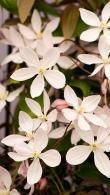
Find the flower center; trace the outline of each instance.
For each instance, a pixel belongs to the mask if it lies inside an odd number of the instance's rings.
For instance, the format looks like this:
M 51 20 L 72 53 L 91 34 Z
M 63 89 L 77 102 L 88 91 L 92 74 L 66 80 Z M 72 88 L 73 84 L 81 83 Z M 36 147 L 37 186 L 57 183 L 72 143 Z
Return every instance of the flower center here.
M 100 23 L 100 27 L 105 28 L 106 27 L 106 23 L 102 21 Z
M 33 138 L 33 134 L 32 131 L 28 131 L 30 132 L 26 132 L 26 137 L 27 137 L 31 140 Z
M 5 100 L 7 97 L 9 92 L 7 91 L 3 92 L 0 92 L 0 100 Z
M 37 68 L 37 72 L 42 75 L 44 74 L 45 70 L 46 70 L 44 66 L 41 66 Z
M 84 113 L 85 112 L 85 108 L 83 107 L 79 107 L 77 110 L 78 113 Z
M 33 151 L 32 158 L 36 159 L 40 157 L 41 152 L 35 151 L 34 153 Z
M 95 143 L 91 144 L 90 146 L 93 152 L 94 151 L 97 149 L 97 144 Z
M 38 33 L 37 34 L 37 39 L 42 39 L 42 33 L 40 32 Z
M 110 63 L 109 59 L 103 59 L 103 64 L 107 64 Z
M 38 117 L 40 120 L 45 121 L 47 119 L 46 115 L 42 115 Z

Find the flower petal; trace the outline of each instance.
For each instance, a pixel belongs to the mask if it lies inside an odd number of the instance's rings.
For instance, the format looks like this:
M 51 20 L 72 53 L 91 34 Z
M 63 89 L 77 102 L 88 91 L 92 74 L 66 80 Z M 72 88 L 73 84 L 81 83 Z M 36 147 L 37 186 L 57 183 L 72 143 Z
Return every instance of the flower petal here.
M 44 81 L 44 77 L 41 75 L 37 75 L 37 76 L 33 81 L 31 85 L 30 91 L 32 98 L 33 98 L 37 97 L 41 95 L 44 89 L 45 84 Z
M 94 114 L 90 113 L 85 113 L 84 115 L 87 120 L 94 124 L 99 126 L 107 128 L 105 127 L 107 127 L 105 122 L 99 117 Z
M 22 35 L 27 39 L 31 40 L 36 39 L 37 36 L 36 35 L 30 28 L 22 24 L 18 24 L 19 30 Z
M 93 76 L 99 72 L 104 66 L 104 64 L 100 64 L 102 65 L 98 65 L 91 74 L 90 76 Z
M 20 194 L 16 189 L 12 189 L 14 190 L 11 190 L 10 195 L 20 195 Z
M 66 130 L 66 127 L 62 126 L 64 127 L 59 127 L 53 130 L 49 133 L 49 138 L 56 139 L 63 137 L 64 134 Z
M 81 32 L 80 39 L 84 41 L 91 42 L 97 40 L 102 29 L 100 28 L 93 28 L 89 29 L 85 31 L 82 33 Z
M 39 103 L 38 103 L 34 100 L 30 98 L 25 98 L 26 103 L 30 109 L 34 114 L 38 116 L 42 115 L 42 113 L 41 108 Z
M 6 64 L 7 64 L 12 61 L 13 62 L 17 64 L 19 64 L 23 63 L 23 59 L 21 57 L 19 52 L 15 53 L 12 53 L 5 57 L 1 63 L 1 66 L 5 65 Z
M 71 137 L 71 144 L 72 144 L 76 145 L 80 140 L 81 138 L 75 130 L 72 130 Z
M 50 112 L 49 113 L 47 116 L 47 120 L 53 122 L 55 122 L 57 119 L 57 110 L 55 109 Z
M 66 109 L 62 109 L 62 112 L 65 118 L 70 121 L 74 121 L 75 120 L 77 116 L 77 112 L 69 108 L 64 108 Z
M 110 17 L 110 2 L 108 2 L 104 7 L 102 11 L 101 18 L 102 16 L 102 21 L 106 23 Z
M 0 167 L 0 184 L 4 185 L 5 188 L 6 186 L 6 190 L 10 190 L 10 188 L 12 181 L 10 173 L 4 168 L 1 166 Z
M 107 137 L 108 139 L 109 134 L 109 131 L 103 128 L 99 128 L 98 130 L 97 137 L 97 143 L 100 143 L 104 141 L 105 140 L 105 144 L 106 142 L 105 138 L 106 139 Z M 110 142 L 109 141 L 109 143 L 110 143 Z
M 19 116 L 19 122 L 20 128 L 21 130 L 26 132 L 34 130 L 33 129 L 33 120 L 32 119 L 26 112 L 20 111 Z
M 94 142 L 94 138 L 93 131 L 91 130 L 87 131 L 83 131 L 77 128 L 77 130 L 76 131 L 82 140 L 89 144 L 92 144 Z
M 19 154 L 14 152 L 8 152 L 9 157 L 13 159 L 13 160 L 18 162 L 26 160 L 29 158 L 26 154 L 26 156 L 24 155 Z
M 73 165 L 77 165 L 82 163 L 87 159 L 91 152 L 91 150 L 89 146 L 79 145 L 77 146 L 76 146 L 72 148 L 69 149 L 66 155 L 66 160 L 69 164 Z
M 43 129 L 39 129 L 38 131 L 37 129 L 34 139 L 34 143 L 36 151 L 40 151 L 40 152 L 47 146 L 48 142 L 48 138 L 47 134 L 43 131 L 41 130 Z
M 57 150 L 51 149 L 43 153 L 41 153 L 40 158 L 41 159 L 45 162 L 45 164 L 51 167 L 55 167 L 59 165 L 61 161 L 61 157 L 59 152 Z
M 65 56 L 60 56 L 57 62 L 57 63 L 61 68 L 66 69 L 72 68 L 74 65 L 74 63 L 69 57 Z
M 21 87 L 17 89 L 12 92 L 10 92 L 7 98 L 7 101 L 10 102 L 14 101 L 20 94 L 23 90 L 24 88 L 24 86 L 21 86 Z
M 110 51 L 110 46 L 107 42 L 107 40 L 104 35 L 101 35 L 101 36 L 98 43 L 98 49 L 103 59 L 107 59 L 109 55 Z
M 42 168 L 40 164 L 39 159 L 34 159 L 30 166 L 29 167 L 27 173 L 27 180 L 28 184 L 32 185 L 36 183 L 41 179 L 42 173 Z
M 92 96 L 85 97 L 82 102 L 81 107 L 83 107 L 86 113 L 87 112 L 93 112 L 97 107 L 101 99 L 101 96 L 99 95 L 90 95 Z
M 110 79 L 110 64 L 106 64 L 105 69 L 105 74 L 108 79 Z
M 90 126 L 88 122 L 87 122 L 83 116 L 83 115 L 80 114 L 78 118 L 78 125 L 81 130 L 86 130 L 84 131 L 90 130 Z
M 13 45 L 17 47 L 24 47 L 24 42 L 22 37 L 19 32 L 18 33 L 16 29 L 15 31 L 15 28 L 11 26 L 9 29 L 9 38 Z
M 44 114 L 48 114 L 47 113 L 50 108 L 50 100 L 47 92 L 44 90 L 43 94 L 44 108 Z
M 34 68 L 30 67 L 28 68 L 22 68 L 17 70 L 11 75 L 11 79 L 18 81 L 23 81 L 27 80 L 31 78 L 37 74 L 36 71 L 37 70 L 33 67 Z
M 66 80 L 64 74 L 61 72 L 57 70 L 50 70 L 46 71 L 44 75 L 49 84 L 56 89 L 59 89 L 64 87 L 65 85 Z
M 38 11 L 36 10 L 34 10 L 32 16 L 31 20 L 32 28 L 34 29 L 35 33 L 37 33 L 41 32 L 41 27 L 42 23 L 40 15 Z
M 16 144 L 20 144 L 28 139 L 26 137 L 21 135 L 13 134 L 14 135 L 10 135 L 2 139 L 1 143 L 6 144 L 4 145 L 12 147 Z
M 59 24 L 60 20 L 59 16 L 58 18 L 57 16 L 56 18 L 50 21 L 46 26 L 45 30 L 48 31 L 52 32 L 55 31 Z
M 80 54 L 78 57 L 79 60 L 85 64 L 89 64 L 88 65 L 101 63 L 102 61 L 100 58 L 95 55 L 89 54 Z

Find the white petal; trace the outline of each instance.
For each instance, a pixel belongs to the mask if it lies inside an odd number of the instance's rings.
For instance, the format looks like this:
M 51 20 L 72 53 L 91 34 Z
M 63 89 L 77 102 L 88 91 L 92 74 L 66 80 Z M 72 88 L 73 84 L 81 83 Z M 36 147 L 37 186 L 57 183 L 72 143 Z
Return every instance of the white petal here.
M 49 138 L 56 139 L 63 137 L 64 134 L 66 130 L 66 127 L 59 127 L 53 130 L 49 133 Z
M 36 131 L 39 126 L 40 128 L 40 126 L 42 122 L 42 121 L 36 118 L 34 119 L 33 120 L 33 132 L 35 129 Z
M 28 68 L 22 68 L 17 70 L 11 75 L 11 79 L 19 81 L 22 81 L 27 80 L 31 78 L 37 74 L 36 69 L 33 67 L 34 68 L 30 67 Z
M 27 39 L 31 40 L 36 39 L 37 36 L 35 34 L 30 28 L 24 25 L 20 24 L 18 24 L 19 30 L 22 35 Z
M 109 132 L 109 131 L 103 128 L 99 128 L 97 135 L 97 143 L 100 143 L 105 140 L 106 143 L 106 140 L 104 139 L 108 138 Z
M 31 20 L 32 28 L 34 29 L 35 33 L 37 33 L 41 32 L 41 27 L 42 23 L 40 15 L 38 11 L 36 10 L 34 10 L 32 16 Z
M 29 159 L 28 158 L 28 156 L 23 155 L 13 152 L 9 152 L 8 154 L 10 157 L 11 158 L 15 161 L 19 162 L 22 161 Z
M 83 115 L 80 114 L 78 118 L 78 126 L 79 126 L 81 130 L 86 130 L 84 131 L 90 130 L 90 126 L 88 122 L 87 122 L 83 116 Z
M 12 61 L 13 62 L 17 64 L 19 64 L 23 63 L 23 59 L 21 57 L 19 52 L 15 53 L 12 53 L 5 57 L 1 63 L 1 66 L 5 65 L 6 64 L 7 64 Z
M 72 130 L 71 137 L 71 144 L 72 144 L 76 145 L 80 140 L 81 138 L 75 130 Z
M 110 45 L 110 30 L 108 29 L 109 27 L 110 29 L 110 21 L 108 24 L 108 27 L 107 29 L 106 27 L 103 31 L 103 32 L 108 44 Z
M 88 54 L 80 54 L 78 57 L 79 60 L 84 63 L 89 65 L 93 64 L 97 64 L 102 62 L 102 60 L 98 57 L 96 55 Z
M 87 120 L 94 124 L 99 126 L 107 128 L 106 127 L 106 123 L 99 117 L 94 114 L 90 113 L 85 113 L 84 115 Z
M 23 39 L 20 34 L 20 33 L 17 32 L 17 30 L 15 30 L 15 28 L 11 26 L 9 29 L 9 32 L 10 40 L 14 46 L 19 47 L 23 47 L 24 45 Z
M 20 54 L 22 58 L 24 61 L 24 63 L 25 61 L 28 66 L 36 67 L 40 64 L 39 61 L 37 54 L 38 53 L 35 53 L 33 49 L 29 48 L 21 48 L 20 50 Z M 37 73 L 37 70 L 36 71 Z
M 36 151 L 40 151 L 40 152 L 47 146 L 48 142 L 48 138 L 47 134 L 43 131 L 41 130 L 43 129 L 38 129 L 40 130 L 37 130 L 34 138 L 34 142 L 36 150 Z
M 65 41 L 67 40 L 63 41 L 62 39 L 63 42 L 59 45 L 58 49 L 59 49 L 61 53 L 63 53 L 69 49 L 73 44 L 72 41 Z M 60 40 L 60 42 L 61 42 L 61 41 Z M 65 57 L 66 57 L 66 56 L 65 55 Z
M 60 20 L 60 18 L 56 17 L 58 18 L 56 18 L 52 20 L 46 25 L 46 29 L 44 29 L 51 32 L 55 31 L 59 24 Z
M 28 131 L 32 131 L 33 129 L 33 120 L 32 119 L 26 112 L 20 111 L 19 116 L 19 124 L 21 129 L 26 132 Z
M 86 143 L 91 144 L 94 142 L 94 138 L 93 131 L 89 130 L 90 131 L 83 131 L 79 129 L 76 130 L 76 131 L 82 140 L 84 140 Z
M 110 2 L 108 2 L 104 7 L 102 11 L 101 18 L 102 16 L 102 21 L 106 23 L 110 17 Z
M 47 120 L 53 122 L 55 122 L 57 119 L 57 110 L 55 109 L 50 112 L 49 113 L 47 116 Z
M 10 195 L 20 195 L 20 194 L 16 189 L 12 189 L 14 190 L 11 190 Z
M 21 86 L 21 87 L 17 89 L 12 92 L 10 92 L 7 98 L 7 101 L 10 102 L 14 101 L 20 94 L 23 90 L 24 88 L 24 86 Z
M 65 88 L 64 93 L 64 97 L 67 103 L 70 103 L 68 104 L 72 106 L 76 109 L 77 109 L 79 105 L 78 100 L 78 98 L 74 91 L 71 87 L 67 85 Z
M 98 26 L 100 23 L 100 21 L 96 14 L 95 14 L 92 12 L 83 8 L 78 9 L 80 10 L 81 19 L 87 24 L 96 27 L 94 26 Z
M 110 79 L 110 64 L 107 64 L 105 67 L 105 74 L 108 79 Z
M 38 116 L 42 115 L 41 107 L 40 107 L 39 103 L 38 103 L 34 100 L 29 98 L 25 98 L 26 103 L 30 109 L 34 114 Z
M 104 66 L 103 64 L 99 65 L 98 65 L 93 72 L 92 72 L 90 76 L 93 76 L 99 72 Z
M 0 82 L 0 93 L 5 93 L 6 91 L 6 87 L 2 84 Z
M 85 97 L 82 102 L 81 107 L 83 107 L 86 113 L 87 112 L 93 112 L 97 107 L 101 99 L 101 96 L 99 95 L 94 95 L 86 97 Z
M 50 100 L 47 92 L 44 90 L 43 96 L 44 106 L 44 114 L 48 114 L 47 113 L 50 108 Z
M 37 75 L 37 76 L 33 81 L 31 85 L 30 91 L 32 98 L 33 98 L 37 97 L 41 95 L 44 89 L 44 85 L 45 85 L 44 81 L 44 77 L 41 75 Z
M 94 153 L 94 159 L 95 165 L 100 172 L 107 177 L 110 177 L 110 161 L 107 155 L 102 152 L 103 151 L 96 150 Z
M 82 33 L 81 32 L 80 39 L 84 41 L 91 42 L 97 40 L 102 29 L 100 28 L 93 28 L 89 29 L 85 31 Z
M 74 121 L 77 117 L 77 112 L 69 108 L 66 108 L 62 110 L 62 112 L 65 118 L 70 121 Z
M 20 144 L 28 139 L 26 137 L 21 135 L 13 134 L 14 135 L 10 135 L 2 139 L 1 143 L 6 144 L 4 145 L 12 147 L 16 144 Z
M 2 100 L 0 100 L 0 111 L 5 107 L 6 103 L 6 101 Z
M 98 49 L 103 59 L 107 59 L 109 55 L 110 51 L 110 45 L 108 45 L 107 40 L 104 35 L 102 35 L 99 40 L 98 45 Z
M 10 173 L 4 168 L 1 166 L 0 167 L 0 184 L 4 185 L 5 188 L 6 186 L 6 190 L 10 190 L 10 188 L 12 181 Z
M 72 148 L 69 149 L 66 155 L 66 160 L 69 164 L 73 165 L 77 165 L 82 163 L 87 159 L 91 152 L 91 150 L 89 146 L 79 145 L 77 146 L 76 146 Z
M 60 67 L 64 69 L 68 69 L 72 67 L 73 67 L 74 63 L 73 62 L 69 57 L 65 56 L 60 56 L 60 57 L 57 62 L 57 63 Z
M 41 153 L 40 158 L 41 159 L 45 162 L 45 164 L 51 167 L 55 167 L 59 165 L 61 161 L 61 157 L 59 152 L 57 150 L 51 149 L 43 153 Z
M 36 183 L 41 179 L 42 173 L 42 168 L 40 164 L 39 159 L 34 159 L 30 166 L 29 167 L 27 173 L 27 180 L 28 184 L 32 185 Z
M 56 89 L 59 89 L 64 87 L 65 85 L 66 80 L 64 74 L 61 72 L 57 70 L 50 70 L 46 71 L 44 75 L 49 84 Z

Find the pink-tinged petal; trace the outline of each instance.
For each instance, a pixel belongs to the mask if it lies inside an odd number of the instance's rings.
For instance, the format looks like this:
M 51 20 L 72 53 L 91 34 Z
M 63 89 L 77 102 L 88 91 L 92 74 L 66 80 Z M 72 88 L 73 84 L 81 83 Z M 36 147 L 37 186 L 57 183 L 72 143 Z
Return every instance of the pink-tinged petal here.
M 101 36 L 98 43 L 98 48 L 99 52 L 103 59 L 107 59 L 109 55 L 110 51 L 110 46 L 107 41 L 106 37 L 103 35 L 101 35 Z
M 36 67 L 40 65 L 40 64 L 38 57 L 36 52 L 35 54 L 35 51 L 33 49 L 29 48 L 21 48 L 20 50 L 20 54 L 25 63 L 29 66 Z M 36 71 L 37 73 L 37 70 Z
M 89 146 L 79 145 L 77 146 L 76 146 L 72 148 L 69 149 L 66 155 L 66 160 L 69 164 L 73 165 L 77 165 L 82 163 L 87 159 L 91 152 L 91 150 Z
M 76 131 L 77 130 L 73 130 L 71 134 L 71 144 L 72 144 L 76 145 L 80 140 L 81 138 Z
M 41 18 L 39 12 L 36 10 L 34 10 L 32 16 L 31 20 L 32 28 L 34 29 L 35 33 L 37 33 L 41 32 L 41 28 L 42 24 Z
M 58 48 L 62 54 L 63 53 L 66 52 L 69 48 L 70 50 L 70 48 L 73 44 L 74 43 L 70 40 L 71 41 L 67 40 L 64 40 L 59 46 Z M 66 56 L 65 55 L 65 57 L 66 57 Z
M 20 94 L 23 90 L 24 88 L 24 86 L 21 86 L 21 87 L 17 89 L 12 92 L 10 92 L 7 98 L 7 101 L 10 102 L 14 101 Z
M 40 158 L 41 159 L 45 162 L 45 164 L 51 167 L 55 167 L 59 165 L 61 161 L 61 157 L 60 153 L 56 150 L 52 149 L 49 150 L 43 153 L 41 153 Z
M 69 107 L 69 106 L 65 100 L 60 99 L 56 99 L 52 104 L 51 107 L 56 108 L 57 111 L 60 111 L 65 108 Z
M 110 79 L 110 64 L 106 64 L 105 69 L 105 74 L 108 79 Z
M 64 127 L 59 127 L 53 130 L 49 133 L 49 138 L 56 139 L 63 137 L 64 134 L 66 130 L 66 127 L 62 126 Z
M 32 98 L 33 98 L 37 97 L 41 95 L 44 89 L 45 84 L 44 81 L 44 77 L 41 75 L 37 75 L 37 76 L 33 81 L 31 85 L 30 91 Z
M 61 19 L 57 17 L 57 18 L 54 19 L 49 22 L 46 26 L 45 30 L 48 31 L 52 32 L 55 31 L 59 24 L 60 20 Z
M 81 130 L 85 130 L 86 131 L 90 130 L 90 126 L 88 122 L 86 120 L 83 115 L 80 114 L 78 117 L 78 125 Z
M 12 189 L 14 190 L 11 190 L 10 195 L 20 195 L 20 194 L 16 189 Z
M 9 38 L 13 45 L 17 47 L 24 47 L 24 42 L 22 37 L 18 31 L 16 30 L 15 29 L 15 28 L 11 26 L 9 29 Z
M 95 143 L 94 142 L 94 138 L 93 131 L 92 130 L 86 131 L 82 131 L 84 130 L 77 129 L 76 131 L 82 140 L 89 144 Z
M 94 124 L 98 126 L 105 127 L 106 129 L 107 126 L 105 122 L 99 117 L 94 114 L 90 113 L 85 113 L 84 115 L 87 120 Z
M 79 60 L 85 64 L 91 65 L 92 64 L 97 64 L 102 62 L 102 59 L 101 59 L 95 55 L 89 54 L 80 54 L 78 57 Z
M 103 128 L 99 128 L 97 135 L 97 143 L 100 143 L 104 141 L 104 139 L 106 144 L 106 137 L 107 139 L 109 135 L 109 131 L 108 130 Z M 109 142 L 110 144 L 110 141 Z
M 95 26 L 94 27 L 99 25 L 100 23 L 100 21 L 96 14 L 95 14 L 92 12 L 83 8 L 80 8 L 79 11 L 80 11 L 81 19 L 87 24 L 91 26 Z
M 37 74 L 36 69 L 33 67 L 34 68 L 30 67 L 28 68 L 22 68 L 17 70 L 11 75 L 11 79 L 18 81 L 23 81 L 27 80 L 31 78 Z
M 93 29 L 89 29 L 85 31 L 82 33 L 81 32 L 80 39 L 84 41 L 90 42 L 94 41 L 98 39 L 99 35 L 102 30 L 101 28 L 91 28 Z
M 29 132 L 27 131 L 32 131 L 33 129 L 33 120 L 32 119 L 26 112 L 20 111 L 19 116 L 19 122 L 20 128 L 23 130 L 21 131 Z
M 61 68 L 66 69 L 72 68 L 74 65 L 74 63 L 69 57 L 65 56 L 60 56 L 60 57 L 57 62 L 57 63 Z
M 44 108 L 44 114 L 48 114 L 47 113 L 50 108 L 50 100 L 47 92 L 44 90 L 43 94 Z
M 104 153 L 104 152 L 100 150 L 96 150 L 95 152 L 94 150 L 94 161 L 95 165 L 100 172 L 104 175 L 109 178 L 110 176 L 110 161 L 107 155 L 105 154 Z
M 10 173 L 4 168 L 1 166 L 0 167 L 0 184 L 1 184 L 5 185 L 3 186 L 6 187 L 6 190 L 10 190 L 10 188 L 12 181 Z
M 95 69 L 91 74 L 90 76 L 93 76 L 99 72 L 104 66 L 104 64 L 100 64 L 102 65 L 98 65 Z
M 30 109 L 34 114 L 38 116 L 42 115 L 42 113 L 41 108 L 39 103 L 38 103 L 34 100 L 30 98 L 25 98 L 26 103 Z
M 1 66 L 5 65 L 6 64 L 7 64 L 12 61 L 17 64 L 19 63 L 19 64 L 23 63 L 23 59 L 21 57 L 19 52 L 15 53 L 10 54 L 4 58 L 2 62 L 1 61 Z
M 34 138 L 35 149 L 36 151 L 40 151 L 40 152 L 47 146 L 48 142 L 48 137 L 46 133 L 47 132 L 42 131 L 42 129 L 38 129 L 40 130 L 37 130 L 35 135 Z
M 59 89 L 64 87 L 65 85 L 66 80 L 64 74 L 61 72 L 57 70 L 47 70 L 44 74 L 45 77 L 49 84 L 56 89 Z
M 82 102 L 81 107 L 83 107 L 86 113 L 87 112 L 93 112 L 97 107 L 101 99 L 101 96 L 99 95 L 90 95 L 92 96 L 85 97 Z
M 77 117 L 77 112 L 69 108 L 64 108 L 66 109 L 62 109 L 62 112 L 65 118 L 70 121 L 74 121 Z
M 26 137 L 21 135 L 13 134 L 14 135 L 10 135 L 2 139 L 1 142 L 2 143 L 8 146 L 12 147 L 17 144 L 20 144 L 26 141 L 28 139 Z
M 48 136 L 48 134 L 50 131 L 52 127 L 52 122 L 48 121 L 44 121 L 44 122 L 41 121 L 40 129 L 41 128 Z
M 4 100 L 0 100 L 0 111 L 5 107 L 6 103 L 6 101 Z
M 28 159 L 28 156 L 23 155 L 13 152 L 9 152 L 8 154 L 10 158 L 14 159 L 13 160 L 18 162 L 23 161 Z
M 65 88 L 64 93 L 64 97 L 67 103 L 72 106 L 76 109 L 77 109 L 79 105 L 78 100 L 78 98 L 74 91 L 71 87 L 67 85 Z
M 57 119 L 57 110 L 55 109 L 50 112 L 49 113 L 47 116 L 47 120 L 53 122 L 55 122 Z
M 27 174 L 27 180 L 28 184 L 32 185 L 36 183 L 41 179 L 42 173 L 42 168 L 40 164 L 39 159 L 34 159 L 30 166 L 29 166 Z
M 36 39 L 37 36 L 36 35 L 30 28 L 24 25 L 20 24 L 18 24 L 19 30 L 22 35 L 27 39 L 29 40 L 33 40 Z
M 47 68 L 49 68 L 55 65 L 57 62 L 60 56 L 60 53 L 58 49 L 56 48 L 52 48 L 48 50 L 46 54 L 45 54 L 41 63 L 41 64 Z
M 104 7 L 102 11 L 101 18 L 102 16 L 102 21 L 106 23 L 110 17 L 110 2 L 108 2 Z

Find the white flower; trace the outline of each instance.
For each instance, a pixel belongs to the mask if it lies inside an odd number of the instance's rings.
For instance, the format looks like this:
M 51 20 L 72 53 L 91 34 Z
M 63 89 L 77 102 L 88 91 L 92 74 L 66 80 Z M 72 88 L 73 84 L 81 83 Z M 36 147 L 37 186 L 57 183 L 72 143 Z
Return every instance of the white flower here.
M 46 79 L 51 86 L 57 89 L 62 88 L 64 87 L 65 83 L 65 76 L 60 71 L 52 69 L 52 68 L 56 63 L 59 57 L 59 51 L 55 48 L 52 49 L 47 52 L 43 59 L 39 60 L 37 54 L 31 49 L 27 48 L 23 49 L 23 47 L 20 51 L 22 57 L 28 66 L 27 68 L 22 68 L 18 70 L 15 71 L 11 76 L 12 79 L 19 81 L 23 81 L 31 78 L 37 75 L 33 81 L 31 85 L 31 87 L 30 92 L 32 97 L 40 96 L 43 91 L 45 86 L 45 83 L 44 78 Z
M 43 112 L 40 105 L 40 104 L 36 102 L 36 101 L 29 98 L 26 98 L 26 102 L 31 111 L 37 116 L 36 122 L 36 126 L 40 127 L 41 128 L 48 133 L 49 132 L 51 128 L 52 122 L 55 122 L 57 118 L 57 111 L 58 110 L 54 109 L 53 110 L 49 112 L 50 106 L 50 100 L 48 95 L 46 91 L 44 91 L 43 94 Z
M 102 11 L 101 17 L 101 21 L 97 16 L 97 15 L 90 11 L 83 8 L 78 9 L 80 10 L 81 17 L 84 22 L 89 25 L 93 27 L 91 28 L 90 29 L 85 31 L 81 34 L 80 39 L 86 41 L 91 42 L 97 40 L 101 32 L 103 32 L 106 37 L 110 41 L 109 35 L 110 37 L 110 32 L 108 28 L 110 28 L 110 22 L 108 22 L 108 21 L 110 17 L 110 2 L 108 2 L 105 6 Z
M 36 132 L 36 137 L 35 135 L 34 140 L 30 141 L 29 144 L 24 143 L 20 145 L 15 146 L 14 149 L 17 152 L 9 152 L 8 155 L 13 159 L 16 161 L 23 161 L 29 159 L 33 160 L 29 167 L 27 173 L 27 182 L 31 185 L 38 182 L 40 179 L 42 175 L 42 168 L 40 163 L 40 159 L 42 159 L 46 165 L 51 166 L 49 167 L 54 167 L 59 165 L 61 161 L 61 157 L 58 151 L 53 149 L 47 150 L 46 152 L 42 152 L 43 149 L 47 146 L 48 142 L 48 138 L 44 131 L 39 130 L 39 131 Z
M 1 83 L 0 86 L 0 111 L 5 107 L 6 103 L 7 102 L 11 102 L 15 100 L 23 90 L 24 88 L 24 86 L 21 86 L 21 87 L 17 89 L 12 92 L 7 91 L 6 88 L 7 87 L 4 87 Z
M 20 194 L 16 189 L 12 189 L 11 191 L 10 187 L 11 188 L 12 181 L 10 173 L 4 168 L 1 166 L 0 167 L 0 194 L 3 195 L 9 195 L 7 194 L 12 195 L 20 195 Z
M 101 98 L 100 95 L 95 95 L 89 96 L 84 98 L 83 101 L 77 97 L 74 91 L 71 87 L 67 86 L 66 85 L 64 92 L 64 96 L 66 101 L 69 105 L 73 107 L 73 109 L 69 108 L 66 108 L 62 110 L 63 113 L 65 117 L 66 118 L 70 121 L 77 121 L 79 128 L 83 130 L 90 130 L 91 128 L 89 123 L 87 122 L 90 122 L 94 124 L 99 126 L 106 127 L 106 125 L 101 118 L 94 114 L 94 112 L 97 107 L 99 103 Z
M 86 143 L 90 145 L 78 145 L 69 149 L 66 155 L 66 159 L 68 163 L 70 163 L 72 165 L 76 165 L 80 164 L 86 160 L 92 151 L 94 154 L 94 161 L 95 165 L 100 172 L 107 177 L 110 177 L 110 161 L 108 157 L 104 152 L 109 152 L 110 150 L 110 141 L 106 143 L 106 140 L 108 136 L 108 131 L 105 130 L 100 128 L 98 132 L 97 138 L 95 141 L 92 131 L 86 132 L 79 131 L 79 134 Z
M 97 64 L 97 66 L 90 76 L 92 76 L 96 74 L 103 68 L 105 72 L 106 77 L 109 79 L 110 79 L 110 56 L 109 58 L 110 51 L 110 47 L 107 42 L 107 41 L 103 35 L 102 35 L 99 40 L 98 47 L 98 48 L 100 55 L 99 57 L 95 55 L 89 54 L 80 54 L 78 57 L 80 61 L 84 63 L 89 65 L 93 64 Z

